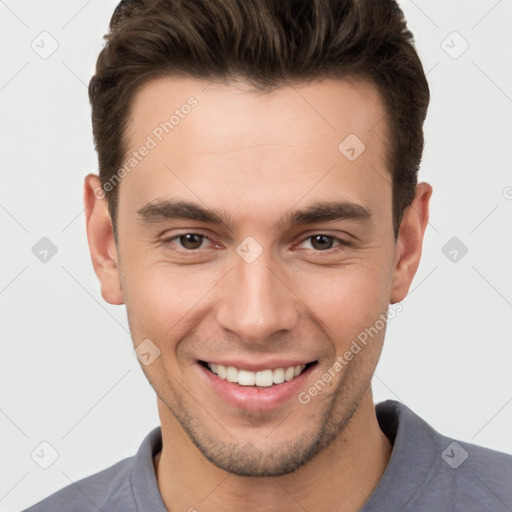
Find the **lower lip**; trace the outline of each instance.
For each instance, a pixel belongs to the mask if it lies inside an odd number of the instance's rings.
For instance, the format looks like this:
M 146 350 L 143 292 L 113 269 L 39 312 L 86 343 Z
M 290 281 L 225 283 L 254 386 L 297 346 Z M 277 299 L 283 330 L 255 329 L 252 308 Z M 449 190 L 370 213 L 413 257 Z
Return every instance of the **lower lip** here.
M 306 368 L 299 376 L 294 378 L 290 381 L 268 387 L 242 386 L 236 383 L 232 383 L 222 379 L 199 363 L 197 365 L 215 392 L 226 402 L 234 407 L 250 411 L 266 411 L 274 409 L 282 405 L 291 399 L 297 396 L 307 377 L 316 365 Z

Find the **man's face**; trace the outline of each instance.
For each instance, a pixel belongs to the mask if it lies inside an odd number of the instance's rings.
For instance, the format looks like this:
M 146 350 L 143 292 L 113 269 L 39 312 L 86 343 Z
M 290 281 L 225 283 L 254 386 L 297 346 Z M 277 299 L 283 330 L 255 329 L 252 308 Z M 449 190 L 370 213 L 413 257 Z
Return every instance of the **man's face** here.
M 146 84 L 134 98 L 130 121 L 130 154 L 148 142 L 149 135 L 156 144 L 119 185 L 118 233 L 121 288 L 135 347 L 147 339 L 160 350 L 160 356 L 143 369 L 159 398 L 160 411 L 169 424 L 181 425 L 204 456 L 220 467 L 237 474 L 276 475 L 290 472 L 309 460 L 340 433 L 367 392 L 383 345 L 384 327 L 338 371 L 331 369 L 336 360 L 348 351 L 360 333 L 375 325 L 393 301 L 392 283 L 396 252 L 392 228 L 392 188 L 387 167 L 384 112 L 377 90 L 366 83 L 328 80 L 262 94 L 234 85 L 207 84 L 187 79 L 160 79 Z M 195 218 L 172 217 L 164 203 L 187 202 L 222 216 L 230 226 Z M 344 214 L 312 219 L 293 217 L 293 212 L 326 203 L 344 203 Z M 178 109 L 182 115 L 168 134 L 156 128 Z M 327 373 L 332 379 L 313 396 L 308 390 Z M 290 367 L 304 367 L 301 374 L 286 382 L 267 385 L 291 374 Z M 180 109 L 191 96 L 197 100 L 196 107 Z M 228 382 L 227 378 L 249 383 L 255 378 L 260 386 Z M 215 375 L 209 367 L 212 363 L 219 366 Z

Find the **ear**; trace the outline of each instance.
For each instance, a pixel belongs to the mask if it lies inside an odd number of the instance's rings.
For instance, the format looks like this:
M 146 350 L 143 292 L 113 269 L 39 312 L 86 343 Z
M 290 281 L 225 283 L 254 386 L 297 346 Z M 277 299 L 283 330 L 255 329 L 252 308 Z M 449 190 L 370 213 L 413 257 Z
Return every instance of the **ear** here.
M 87 237 L 94 270 L 100 282 L 102 296 L 106 302 L 115 305 L 125 304 L 121 291 L 117 249 L 115 243 L 112 224 L 107 205 L 107 201 L 98 176 L 93 174 L 85 176 L 84 187 L 84 202 L 86 221 Z
M 402 218 L 398 237 L 395 247 L 395 254 L 390 303 L 393 304 L 402 301 L 406 296 L 419 265 L 422 249 L 423 238 L 429 217 L 429 201 L 433 190 L 431 186 L 427 183 L 422 182 L 417 185 L 414 199 L 410 206 L 405 209 Z

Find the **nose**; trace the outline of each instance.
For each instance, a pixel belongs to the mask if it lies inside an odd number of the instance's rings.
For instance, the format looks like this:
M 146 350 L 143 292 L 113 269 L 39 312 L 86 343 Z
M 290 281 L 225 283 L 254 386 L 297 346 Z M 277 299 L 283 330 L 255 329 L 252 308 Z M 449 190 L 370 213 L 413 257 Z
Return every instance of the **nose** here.
M 218 291 L 220 295 L 219 305 L 217 309 L 217 323 L 223 328 L 237 334 L 240 339 L 248 343 L 266 343 L 272 335 L 281 331 L 290 331 L 296 326 L 299 316 L 298 308 L 300 302 L 284 272 L 265 256 L 265 250 L 258 258 L 250 264 L 235 255 L 235 268 L 227 275 Z

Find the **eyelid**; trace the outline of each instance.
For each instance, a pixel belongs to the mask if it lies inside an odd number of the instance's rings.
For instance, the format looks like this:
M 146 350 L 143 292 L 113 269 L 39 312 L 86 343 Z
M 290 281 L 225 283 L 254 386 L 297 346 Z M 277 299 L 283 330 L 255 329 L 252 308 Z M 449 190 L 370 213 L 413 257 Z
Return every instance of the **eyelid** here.
M 164 236 L 161 240 L 160 238 L 160 243 L 165 246 L 168 246 L 172 244 L 174 240 L 178 239 L 183 236 L 188 235 L 197 235 L 209 241 L 213 246 L 215 243 L 209 236 L 204 234 L 199 231 L 192 230 L 188 230 L 171 236 L 166 237 Z M 194 254 L 198 254 L 208 248 L 190 250 L 182 248 L 178 248 L 177 252 Z
M 328 254 L 333 252 L 337 250 L 337 248 L 350 247 L 353 243 L 353 242 L 344 238 L 321 231 L 316 231 L 305 236 L 300 240 L 299 245 L 305 241 L 315 237 L 316 236 L 325 236 L 330 238 L 339 243 L 332 248 L 322 251 L 320 250 L 310 249 L 319 254 L 325 253 Z

